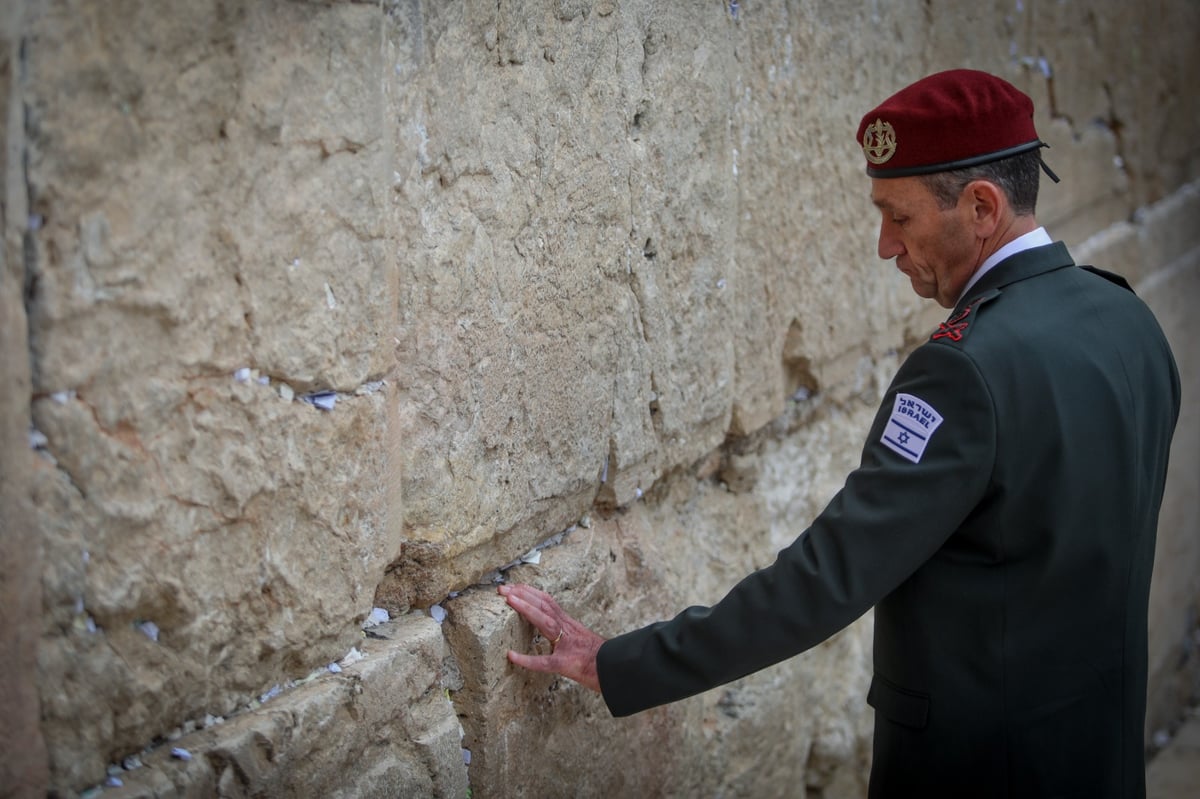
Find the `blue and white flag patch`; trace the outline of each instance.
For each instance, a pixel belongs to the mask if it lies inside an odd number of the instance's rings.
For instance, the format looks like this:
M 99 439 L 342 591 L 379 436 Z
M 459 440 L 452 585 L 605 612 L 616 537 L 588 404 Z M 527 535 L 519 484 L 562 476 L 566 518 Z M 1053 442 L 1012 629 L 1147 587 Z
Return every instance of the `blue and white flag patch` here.
M 904 393 L 897 393 L 893 410 L 882 435 L 880 443 L 913 463 L 919 463 L 930 439 L 944 418 L 929 404 L 916 396 Z

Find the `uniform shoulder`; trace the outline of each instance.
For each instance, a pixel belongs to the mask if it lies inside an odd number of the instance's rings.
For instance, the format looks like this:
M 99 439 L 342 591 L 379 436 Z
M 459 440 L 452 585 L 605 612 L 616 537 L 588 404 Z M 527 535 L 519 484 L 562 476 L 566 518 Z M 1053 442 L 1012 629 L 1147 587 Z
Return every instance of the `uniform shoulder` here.
M 1132 293 L 1133 289 L 1124 277 L 1116 273 L 1108 271 L 1089 265 L 1080 265 L 1081 269 L 1092 274 L 1100 277 Z

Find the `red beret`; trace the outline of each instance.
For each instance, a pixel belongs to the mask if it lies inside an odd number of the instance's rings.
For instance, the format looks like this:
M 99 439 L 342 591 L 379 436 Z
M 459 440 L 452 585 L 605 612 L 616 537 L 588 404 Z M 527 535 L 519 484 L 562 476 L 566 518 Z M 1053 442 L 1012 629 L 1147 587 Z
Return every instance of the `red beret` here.
M 947 171 L 995 161 L 1045 146 L 1038 137 L 1033 124 L 1033 104 L 1029 97 L 1004 80 L 981 71 L 960 69 L 941 72 L 927 77 L 899 91 L 863 117 L 858 129 L 858 140 L 867 159 L 867 175 L 878 178 L 900 177 Z

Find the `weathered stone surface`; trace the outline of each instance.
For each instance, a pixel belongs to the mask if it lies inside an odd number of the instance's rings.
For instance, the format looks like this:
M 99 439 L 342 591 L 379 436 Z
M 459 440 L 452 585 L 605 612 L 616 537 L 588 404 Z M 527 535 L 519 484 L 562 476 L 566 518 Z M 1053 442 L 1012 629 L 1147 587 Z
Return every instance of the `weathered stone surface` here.
M 666 471 L 697 460 L 726 437 L 757 430 L 781 412 L 790 389 L 835 390 L 862 357 L 896 348 L 910 331 L 928 323 L 902 280 L 887 280 L 861 243 L 871 240 L 873 216 L 849 131 L 869 96 L 876 99 L 919 74 L 965 61 L 1003 74 L 1034 95 L 1055 168 L 1068 182 L 1046 190 L 1044 217 L 1070 242 L 1129 217 L 1147 187 L 1193 159 L 1178 130 L 1150 114 L 1128 123 L 1143 83 L 1169 100 L 1173 115 L 1195 113 L 1182 86 L 1143 63 L 1155 55 L 1115 41 L 1126 17 L 1063 5 L 1014 10 L 999 3 L 967 25 L 958 16 L 917 13 L 902 3 L 874 11 L 824 7 L 729 9 L 675 7 L 644 16 L 633 7 L 518 3 L 489 8 L 452 4 L 417 25 L 408 13 L 394 93 L 409 98 L 396 151 L 401 238 L 411 230 L 411 274 L 401 293 L 402 353 L 409 380 L 401 412 L 414 444 L 406 462 L 407 536 L 440 568 L 400 567 L 398 581 L 464 584 L 484 571 L 498 532 L 518 551 L 575 520 L 590 501 L 623 506 Z M 1129 150 L 1163 137 L 1180 144 L 1173 165 L 1130 159 Z M 1167 52 L 1196 59 L 1180 38 L 1163 29 Z M 1094 54 L 1083 31 L 1111 45 L 1113 53 Z M 939 52 L 939 64 L 899 57 L 913 52 Z M 1085 48 L 1091 72 L 1065 68 Z M 413 602 L 433 601 L 410 584 Z
M 821 21 L 794 20 L 803 30 L 786 32 L 787 18 L 744 29 L 717 9 L 673 9 L 652 15 L 570 13 L 503 6 L 493 12 L 454 6 L 426 25 L 422 47 L 410 43 L 397 92 L 425 97 L 397 145 L 402 215 L 421 236 L 413 243 L 412 281 L 402 290 L 403 373 L 410 377 L 401 411 L 412 440 L 405 476 L 410 556 L 397 565 L 398 594 L 424 605 L 437 597 L 414 584 L 462 585 L 496 563 L 494 537 L 505 531 L 513 553 L 576 520 L 589 503 L 623 506 L 651 487 L 658 472 L 694 461 L 732 434 L 751 432 L 781 411 L 786 390 L 840 382 L 845 363 L 864 355 L 857 329 L 833 321 L 855 314 L 847 302 L 869 289 L 873 308 L 884 298 L 866 274 L 876 266 L 835 251 L 842 239 L 820 237 L 804 258 L 779 231 L 868 224 L 865 199 L 843 197 L 806 209 L 811 218 L 799 228 L 788 210 L 806 206 L 807 173 L 833 169 L 849 181 L 858 164 L 843 158 L 814 163 L 803 152 L 846 149 L 852 98 L 833 89 L 791 100 L 791 90 L 806 90 L 795 60 L 796 39 L 829 37 Z M 869 328 L 883 332 L 891 318 L 907 318 L 915 304 L 905 301 Z M 543 113 L 529 92 L 556 97 L 553 114 Z M 784 356 L 785 335 L 799 328 L 798 349 Z M 808 113 L 829 114 L 800 129 L 791 121 Z M 443 96 L 462 91 L 480 102 L 458 105 Z M 899 299 L 903 285 L 894 282 L 885 291 Z M 772 54 L 765 63 L 747 56 L 761 50 Z M 820 279 L 811 279 L 824 261 L 832 265 Z M 779 171 L 781 162 L 802 171 L 799 175 Z
M 782 785 L 806 783 L 832 797 L 861 795 L 869 751 L 870 718 L 865 705 L 870 618 L 804 656 L 708 694 L 626 719 L 611 719 L 600 698 L 567 681 L 514 669 L 503 657 L 509 648 L 547 650 L 547 644 L 515 616 L 491 587 L 472 590 L 447 602 L 447 638 L 463 674 L 462 688 L 452 694 L 465 729 L 464 746 L 472 751 L 471 782 L 474 796 L 555 795 L 701 795 L 719 784 L 732 795 L 772 795 Z M 715 479 L 697 480 L 690 474 L 661 484 L 653 499 L 566 534 L 561 545 L 543 549 L 539 564 L 518 566 L 507 573 L 509 579 L 536 583 L 555 594 L 568 610 L 607 635 L 665 617 L 689 604 L 714 601 L 747 571 L 772 559 L 761 497 L 730 491 Z
M 1197 380 L 1193 323 L 1200 105 L 1187 79 L 1200 68 L 1200 6 L 1176 0 L 1154 15 L 1116 3 L 976 3 L 969 16 L 930 3 L 650 3 L 646 1 L 381 2 L 1 0 L 0 103 L 5 109 L 4 263 L 0 265 L 0 432 L 5 565 L 12 547 L 29 573 L 3 572 L 5 656 L 30 669 L 22 642 L 38 636 L 38 679 L 54 789 L 65 797 L 102 780 L 107 766 L 205 713 L 232 718 L 189 739 L 199 757 L 183 765 L 157 750 L 126 786 L 137 795 L 464 794 L 457 724 L 433 683 L 444 679 L 466 732 L 473 795 L 780 794 L 860 795 L 869 759 L 869 616 L 812 652 L 707 695 L 617 722 L 583 690 L 508 667 L 503 650 L 531 641 L 482 579 L 563 530 L 570 533 L 507 577 L 537 582 L 608 634 L 713 600 L 803 530 L 855 465 L 875 403 L 901 358 L 943 314 L 913 298 L 907 281 L 875 256 L 876 215 L 852 133 L 863 110 L 925 72 L 963 65 L 993 70 L 1030 92 L 1060 185 L 1045 183 L 1039 217 L 1083 259 L 1129 274 L 1162 318 L 1190 387 Z M 1180 426 L 1155 578 L 1152 713 L 1168 715 L 1186 682 L 1176 670 L 1190 609 L 1197 609 L 1197 423 L 1189 405 Z M 345 654 L 373 603 L 401 612 L 444 600 L 445 627 L 404 617 L 371 679 L 321 678 L 247 712 L 253 698 Z M 294 399 L 325 388 L 339 393 L 329 413 Z
M 1157 754 L 1147 767 L 1147 799 L 1183 799 L 1200 793 L 1200 716 L 1193 710 L 1177 732 L 1166 751 Z
M 1195 312 L 1195 302 L 1200 296 L 1200 242 L 1193 239 L 1189 248 L 1181 230 L 1194 230 L 1200 215 L 1200 185 L 1194 184 L 1187 190 L 1146 210 L 1140 226 L 1143 253 L 1157 266 L 1136 287 L 1154 311 L 1172 342 L 1181 377 L 1184 401 L 1171 451 L 1171 468 L 1161 514 L 1150 605 L 1150 683 L 1147 734 L 1173 727 L 1181 708 L 1195 703 L 1200 679 L 1200 552 L 1200 507 L 1195 500 L 1200 478 L 1200 402 L 1200 355 L 1193 343 L 1200 340 L 1200 325 Z
M 31 375 L 24 304 L 25 280 L 24 242 L 28 223 L 24 166 L 20 158 L 24 119 L 20 88 L 20 30 L 23 13 L 17 2 L 0 2 L 0 116 L 4 133 L 0 150 L 0 378 L 0 787 L 0 795 L 20 797 L 44 797 L 48 778 L 47 755 L 41 730 L 36 668 L 41 615 L 40 575 L 43 561 L 41 537 L 35 519 L 30 493 L 35 457 L 31 449 L 30 413 Z
M 113 773 L 124 784 L 104 793 L 104 797 L 141 798 L 173 796 L 202 797 L 218 795 L 225 797 L 280 796 L 367 797 L 423 796 L 458 797 L 467 796 L 467 774 L 461 750 L 461 727 L 444 690 L 442 664 L 447 652 L 439 627 L 424 614 L 416 614 L 371 629 L 379 638 L 366 638 L 358 647 L 363 659 L 343 667 L 339 673 L 321 673 L 236 717 L 160 745 L 138 757 L 142 767 Z
M 187 717 L 230 713 L 245 700 L 346 650 L 399 541 L 386 399 L 394 389 L 390 328 L 394 316 L 396 272 L 385 243 L 386 167 L 380 88 L 382 23 L 379 8 L 357 4 L 229 3 L 123 3 L 100 6 L 59 2 L 28 5 L 23 88 L 30 214 L 39 221 L 26 259 L 33 426 L 46 438 L 43 467 L 32 474 L 46 560 L 44 641 L 40 651 L 44 719 L 57 790 L 70 790 Z M 299 401 L 299 394 L 322 389 L 341 392 L 329 413 Z

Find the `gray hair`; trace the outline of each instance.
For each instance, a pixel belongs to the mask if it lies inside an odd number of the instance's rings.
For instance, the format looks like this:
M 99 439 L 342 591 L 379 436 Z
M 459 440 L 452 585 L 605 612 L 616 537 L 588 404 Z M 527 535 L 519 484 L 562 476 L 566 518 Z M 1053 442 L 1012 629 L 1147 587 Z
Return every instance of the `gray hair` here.
M 953 207 L 967 185 L 975 180 L 984 180 L 997 186 L 1005 194 L 1016 215 L 1034 215 L 1038 194 L 1041 162 L 1038 149 L 993 162 L 955 170 L 924 175 L 920 178 L 933 194 L 940 208 L 944 210 Z

